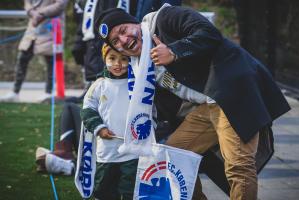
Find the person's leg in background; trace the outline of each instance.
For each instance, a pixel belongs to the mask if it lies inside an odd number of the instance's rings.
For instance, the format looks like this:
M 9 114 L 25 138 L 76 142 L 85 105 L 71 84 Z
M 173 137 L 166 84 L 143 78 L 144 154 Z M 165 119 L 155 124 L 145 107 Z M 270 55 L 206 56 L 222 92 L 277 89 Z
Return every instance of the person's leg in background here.
M 73 174 L 75 157 L 73 150 L 77 153 L 79 140 L 81 129 L 81 125 L 80 108 L 78 105 L 71 103 L 65 103 L 61 115 L 60 123 L 60 127 L 58 131 L 59 141 L 55 143 L 55 147 L 53 152 L 51 152 L 47 149 L 40 147 L 37 148 L 36 152 L 36 156 L 37 172 L 47 172 L 51 171 L 53 173 L 64 173 L 65 175 L 69 175 Z
M 52 87 L 53 71 L 53 58 L 55 57 L 51 56 L 44 56 L 46 62 L 47 68 L 47 74 L 46 85 L 45 92 L 50 94 L 52 91 Z
M 210 104 L 209 107 L 211 120 L 216 130 L 218 137 L 221 153 L 225 161 L 225 173 L 231 188 L 230 195 L 230 199 L 235 200 L 257 200 L 257 173 L 255 163 L 255 157 L 257 150 L 259 136 L 258 132 L 246 145 L 240 138 L 231 126 L 227 118 L 221 108 L 216 104 Z
M 15 79 L 13 91 L 7 94 L 0 99 L 1 102 L 15 102 L 19 101 L 19 93 L 21 89 L 22 84 L 26 76 L 28 65 L 33 56 L 33 45 L 31 45 L 31 47 L 26 51 L 19 51 L 17 57 L 15 68 Z
M 20 92 L 22 84 L 24 80 L 27 73 L 28 65 L 33 56 L 33 45 L 27 50 L 29 51 L 21 51 L 18 53 L 16 66 L 15 77 L 14 92 L 18 94 Z
M 80 113 L 80 108 L 77 104 L 71 103 L 65 103 L 61 114 L 60 123 L 59 140 L 62 141 L 64 140 L 71 144 L 70 146 L 72 146 L 76 152 L 77 153 L 80 135 L 81 129 L 81 122 L 82 124 Z
M 208 109 L 208 104 L 201 104 L 187 115 L 182 123 L 176 130 L 173 134 L 172 133 L 166 142 L 166 146 L 167 145 L 183 149 L 192 151 L 199 154 L 203 154 L 205 152 L 214 145 L 218 143 L 218 138 L 212 123 L 209 118 Z M 194 189 L 192 200 L 205 200 L 207 199 L 202 190 L 202 186 L 199 178 L 198 177 Z
M 45 80 L 46 85 L 45 89 L 45 93 L 38 98 L 38 101 L 41 102 L 45 101 L 45 100 L 50 98 L 51 96 L 53 84 L 53 61 L 54 63 L 53 58 L 55 57 L 51 56 L 44 56 L 44 59 L 46 63 L 47 69 L 46 82 Z

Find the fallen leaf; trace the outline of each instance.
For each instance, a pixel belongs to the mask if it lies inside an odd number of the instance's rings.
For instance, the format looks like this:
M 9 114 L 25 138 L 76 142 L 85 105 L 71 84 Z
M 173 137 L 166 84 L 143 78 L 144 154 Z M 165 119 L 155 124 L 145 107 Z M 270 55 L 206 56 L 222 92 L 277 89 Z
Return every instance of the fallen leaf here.
M 26 106 L 24 106 L 21 111 L 24 112 L 26 112 L 28 109 L 28 107 Z

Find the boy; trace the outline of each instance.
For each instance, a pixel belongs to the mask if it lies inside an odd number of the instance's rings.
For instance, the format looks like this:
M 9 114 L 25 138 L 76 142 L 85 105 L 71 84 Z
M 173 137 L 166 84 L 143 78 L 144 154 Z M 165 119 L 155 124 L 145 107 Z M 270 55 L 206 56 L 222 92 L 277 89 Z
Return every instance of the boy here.
M 120 155 L 117 150 L 118 148 L 123 142 L 122 138 L 124 134 L 126 125 L 126 118 L 129 102 L 129 98 L 127 82 L 127 69 L 129 61 L 128 57 L 122 55 L 106 44 L 104 44 L 102 50 L 103 59 L 106 64 L 106 68 L 104 71 L 104 78 L 100 78 L 91 86 L 84 99 L 83 108 L 81 115 L 85 127 L 97 137 L 97 165 L 95 179 L 94 197 L 97 199 L 111 199 L 109 200 L 120 199 L 129 200 L 133 199 L 133 195 L 138 159 L 137 161 L 138 156 L 131 154 Z

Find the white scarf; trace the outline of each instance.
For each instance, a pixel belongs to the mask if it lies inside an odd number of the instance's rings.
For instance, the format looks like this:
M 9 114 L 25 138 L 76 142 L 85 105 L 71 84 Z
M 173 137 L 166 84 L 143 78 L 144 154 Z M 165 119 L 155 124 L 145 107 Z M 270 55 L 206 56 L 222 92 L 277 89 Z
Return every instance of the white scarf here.
M 131 61 L 132 69 L 129 65 L 128 74 L 128 85 L 130 101 L 127 117 L 127 125 L 124 137 L 124 144 L 117 150 L 121 153 L 132 153 L 138 155 L 152 155 L 151 144 L 156 143 L 153 126 L 154 122 L 152 118 L 153 112 L 153 103 L 155 87 L 155 66 L 150 57 L 150 51 L 152 47 L 152 36 L 155 32 L 156 20 L 159 13 L 164 7 L 170 6 L 169 4 L 165 4 L 156 12 L 150 13 L 145 16 L 141 24 L 142 36 L 142 48 L 140 57 L 131 57 Z
M 119 151 L 121 153 L 132 153 L 138 155 L 151 155 L 151 144 L 155 142 L 152 114 L 153 110 L 153 104 L 155 88 L 155 67 L 151 60 L 149 51 L 152 47 L 152 42 L 147 23 L 141 23 L 142 37 L 143 42 L 141 54 L 140 58 L 138 57 L 131 57 L 131 61 L 132 69 L 129 69 L 129 75 L 128 80 L 129 88 L 130 102 L 127 117 L 127 125 L 124 137 L 124 144 L 120 146 Z
M 87 41 L 94 38 L 95 37 L 93 29 L 94 27 L 94 14 L 96 9 L 97 1 L 99 0 L 87 0 L 85 5 L 83 17 L 82 28 L 83 37 L 82 39 L 83 41 Z

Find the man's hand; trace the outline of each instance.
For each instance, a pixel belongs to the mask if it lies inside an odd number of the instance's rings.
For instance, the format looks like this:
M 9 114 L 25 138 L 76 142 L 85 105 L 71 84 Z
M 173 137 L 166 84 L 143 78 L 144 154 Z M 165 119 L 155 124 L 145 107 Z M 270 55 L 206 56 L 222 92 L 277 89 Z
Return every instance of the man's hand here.
M 160 40 L 156 35 L 153 35 L 153 39 L 156 45 L 156 47 L 152 48 L 150 54 L 153 62 L 156 66 L 167 65 L 171 63 L 175 60 L 175 56 L 167 46 L 163 43 Z
M 29 15 L 32 19 L 32 25 L 35 27 L 39 25 L 41 21 L 42 22 L 44 19 L 44 15 L 43 15 L 37 11 L 32 9 L 32 10 L 29 11 Z
M 103 139 L 113 139 L 113 137 L 115 134 L 113 132 L 106 128 L 104 128 L 100 129 L 100 130 L 97 134 L 97 136 L 99 136 Z

